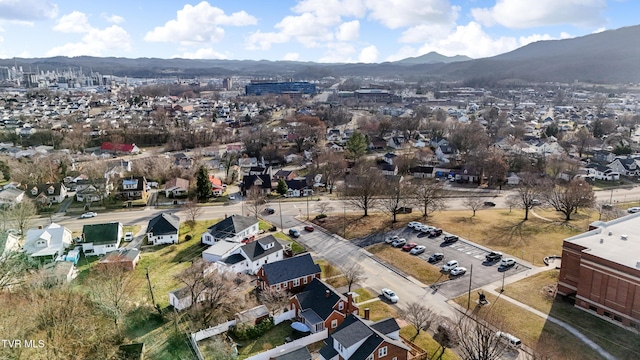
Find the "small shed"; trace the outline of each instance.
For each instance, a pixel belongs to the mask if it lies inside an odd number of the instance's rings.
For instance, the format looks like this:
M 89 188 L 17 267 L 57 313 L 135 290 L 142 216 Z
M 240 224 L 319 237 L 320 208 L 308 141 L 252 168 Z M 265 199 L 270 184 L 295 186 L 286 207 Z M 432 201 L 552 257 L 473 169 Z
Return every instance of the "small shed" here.
M 235 319 L 237 324 L 247 324 L 254 325 L 258 324 L 264 320 L 264 319 L 268 318 L 270 314 L 268 308 L 264 305 L 260 305 L 255 307 L 235 314 Z

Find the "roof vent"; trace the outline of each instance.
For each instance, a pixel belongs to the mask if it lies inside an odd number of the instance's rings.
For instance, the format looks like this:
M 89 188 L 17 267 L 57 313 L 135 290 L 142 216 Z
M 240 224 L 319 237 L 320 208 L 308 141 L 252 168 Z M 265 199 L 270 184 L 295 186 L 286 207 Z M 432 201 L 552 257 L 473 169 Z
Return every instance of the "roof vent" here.
M 624 234 L 622 235 L 621 236 L 621 240 L 628 240 L 628 235 Z

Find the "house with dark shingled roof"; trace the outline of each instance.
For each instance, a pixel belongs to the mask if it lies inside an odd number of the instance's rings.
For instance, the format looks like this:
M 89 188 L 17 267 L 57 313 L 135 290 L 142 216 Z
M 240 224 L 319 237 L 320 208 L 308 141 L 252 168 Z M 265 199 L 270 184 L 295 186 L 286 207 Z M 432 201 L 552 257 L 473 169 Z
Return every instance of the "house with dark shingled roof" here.
M 263 290 L 270 287 L 278 291 L 285 290 L 293 292 L 297 292 L 302 289 L 315 278 L 320 279 L 321 273 L 321 269 L 319 265 L 315 264 L 311 255 L 306 254 L 263 265 L 257 272 L 258 282 L 258 286 Z

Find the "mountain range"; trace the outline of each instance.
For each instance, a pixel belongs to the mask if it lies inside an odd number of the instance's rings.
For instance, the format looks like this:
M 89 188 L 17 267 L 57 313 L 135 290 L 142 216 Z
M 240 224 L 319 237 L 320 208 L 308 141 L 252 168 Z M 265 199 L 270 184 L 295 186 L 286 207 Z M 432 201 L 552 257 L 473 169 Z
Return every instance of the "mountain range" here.
M 433 52 L 417 57 L 397 61 L 374 64 L 340 64 L 289 61 L 213 60 L 139 58 L 135 59 L 107 57 L 103 58 L 83 56 L 70 58 L 66 57 L 1 59 L 0 66 L 11 66 L 17 64 L 26 70 L 37 71 L 82 67 L 85 72 L 90 69 L 108 75 L 139 77 L 158 77 L 177 76 L 186 78 L 200 76 L 222 77 L 236 75 L 241 75 L 259 78 L 272 78 L 278 76 L 300 80 L 311 80 L 329 76 L 387 76 L 431 80 L 490 81 L 517 80 L 527 82 L 568 82 L 579 81 L 595 83 L 640 83 L 640 24 L 570 39 L 542 41 L 532 43 L 507 53 L 488 58 L 474 59 L 462 56 L 447 57 Z

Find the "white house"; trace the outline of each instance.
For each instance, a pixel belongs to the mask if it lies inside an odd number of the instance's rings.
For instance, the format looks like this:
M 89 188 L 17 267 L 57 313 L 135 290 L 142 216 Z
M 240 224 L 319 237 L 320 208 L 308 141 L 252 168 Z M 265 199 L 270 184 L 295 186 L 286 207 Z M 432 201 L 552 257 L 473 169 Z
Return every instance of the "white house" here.
M 166 213 L 161 213 L 150 220 L 146 231 L 148 244 L 152 245 L 167 244 L 177 244 L 179 240 L 178 236 L 180 225 L 180 218 L 174 215 Z
M 23 200 L 24 196 L 24 191 L 10 187 L 12 188 L 6 188 L 0 192 L 0 206 L 10 207 L 19 203 Z
M 13 233 L 5 230 L 0 232 L 0 260 L 9 253 L 13 251 L 20 251 L 19 237 Z
M 212 245 L 216 242 L 223 240 L 231 242 L 241 243 L 244 240 L 258 234 L 259 229 L 258 225 L 259 223 L 258 219 L 235 214 L 217 223 L 210 227 L 202 234 L 201 241 L 203 244 Z
M 238 248 L 227 257 L 216 262 L 219 270 L 237 273 L 243 273 L 256 274 L 262 265 L 282 260 L 284 255 L 284 250 L 281 244 L 271 234 L 255 241 L 246 244 Z
M 188 308 L 192 305 L 192 301 L 190 292 L 188 287 L 185 287 L 169 292 L 169 302 L 176 310 L 180 311 Z M 200 295 L 204 298 L 203 294 Z
M 70 230 L 62 226 L 52 222 L 50 225 L 40 229 L 28 229 L 23 247 L 24 252 L 33 258 L 42 261 L 47 262 L 55 260 L 58 256 L 63 254 L 65 250 L 71 246 L 72 240 L 72 234 Z
M 123 236 L 123 230 L 121 222 L 110 222 L 112 223 L 98 224 L 89 224 L 83 226 L 81 246 L 85 256 L 98 255 L 104 255 L 110 252 L 115 251 L 119 248 L 121 240 Z
M 515 173 L 511 173 L 506 179 L 507 179 L 507 185 L 518 185 L 520 181 L 520 177 Z
M 223 241 L 217 241 L 202 253 L 203 259 L 208 262 L 213 263 L 217 262 L 229 256 L 244 244 L 237 242 L 233 242 L 227 241 L 221 240 Z
M 587 177 L 594 178 L 599 180 L 612 181 L 616 181 L 620 179 L 620 174 L 609 167 L 593 163 L 594 164 L 590 164 L 586 167 Z

